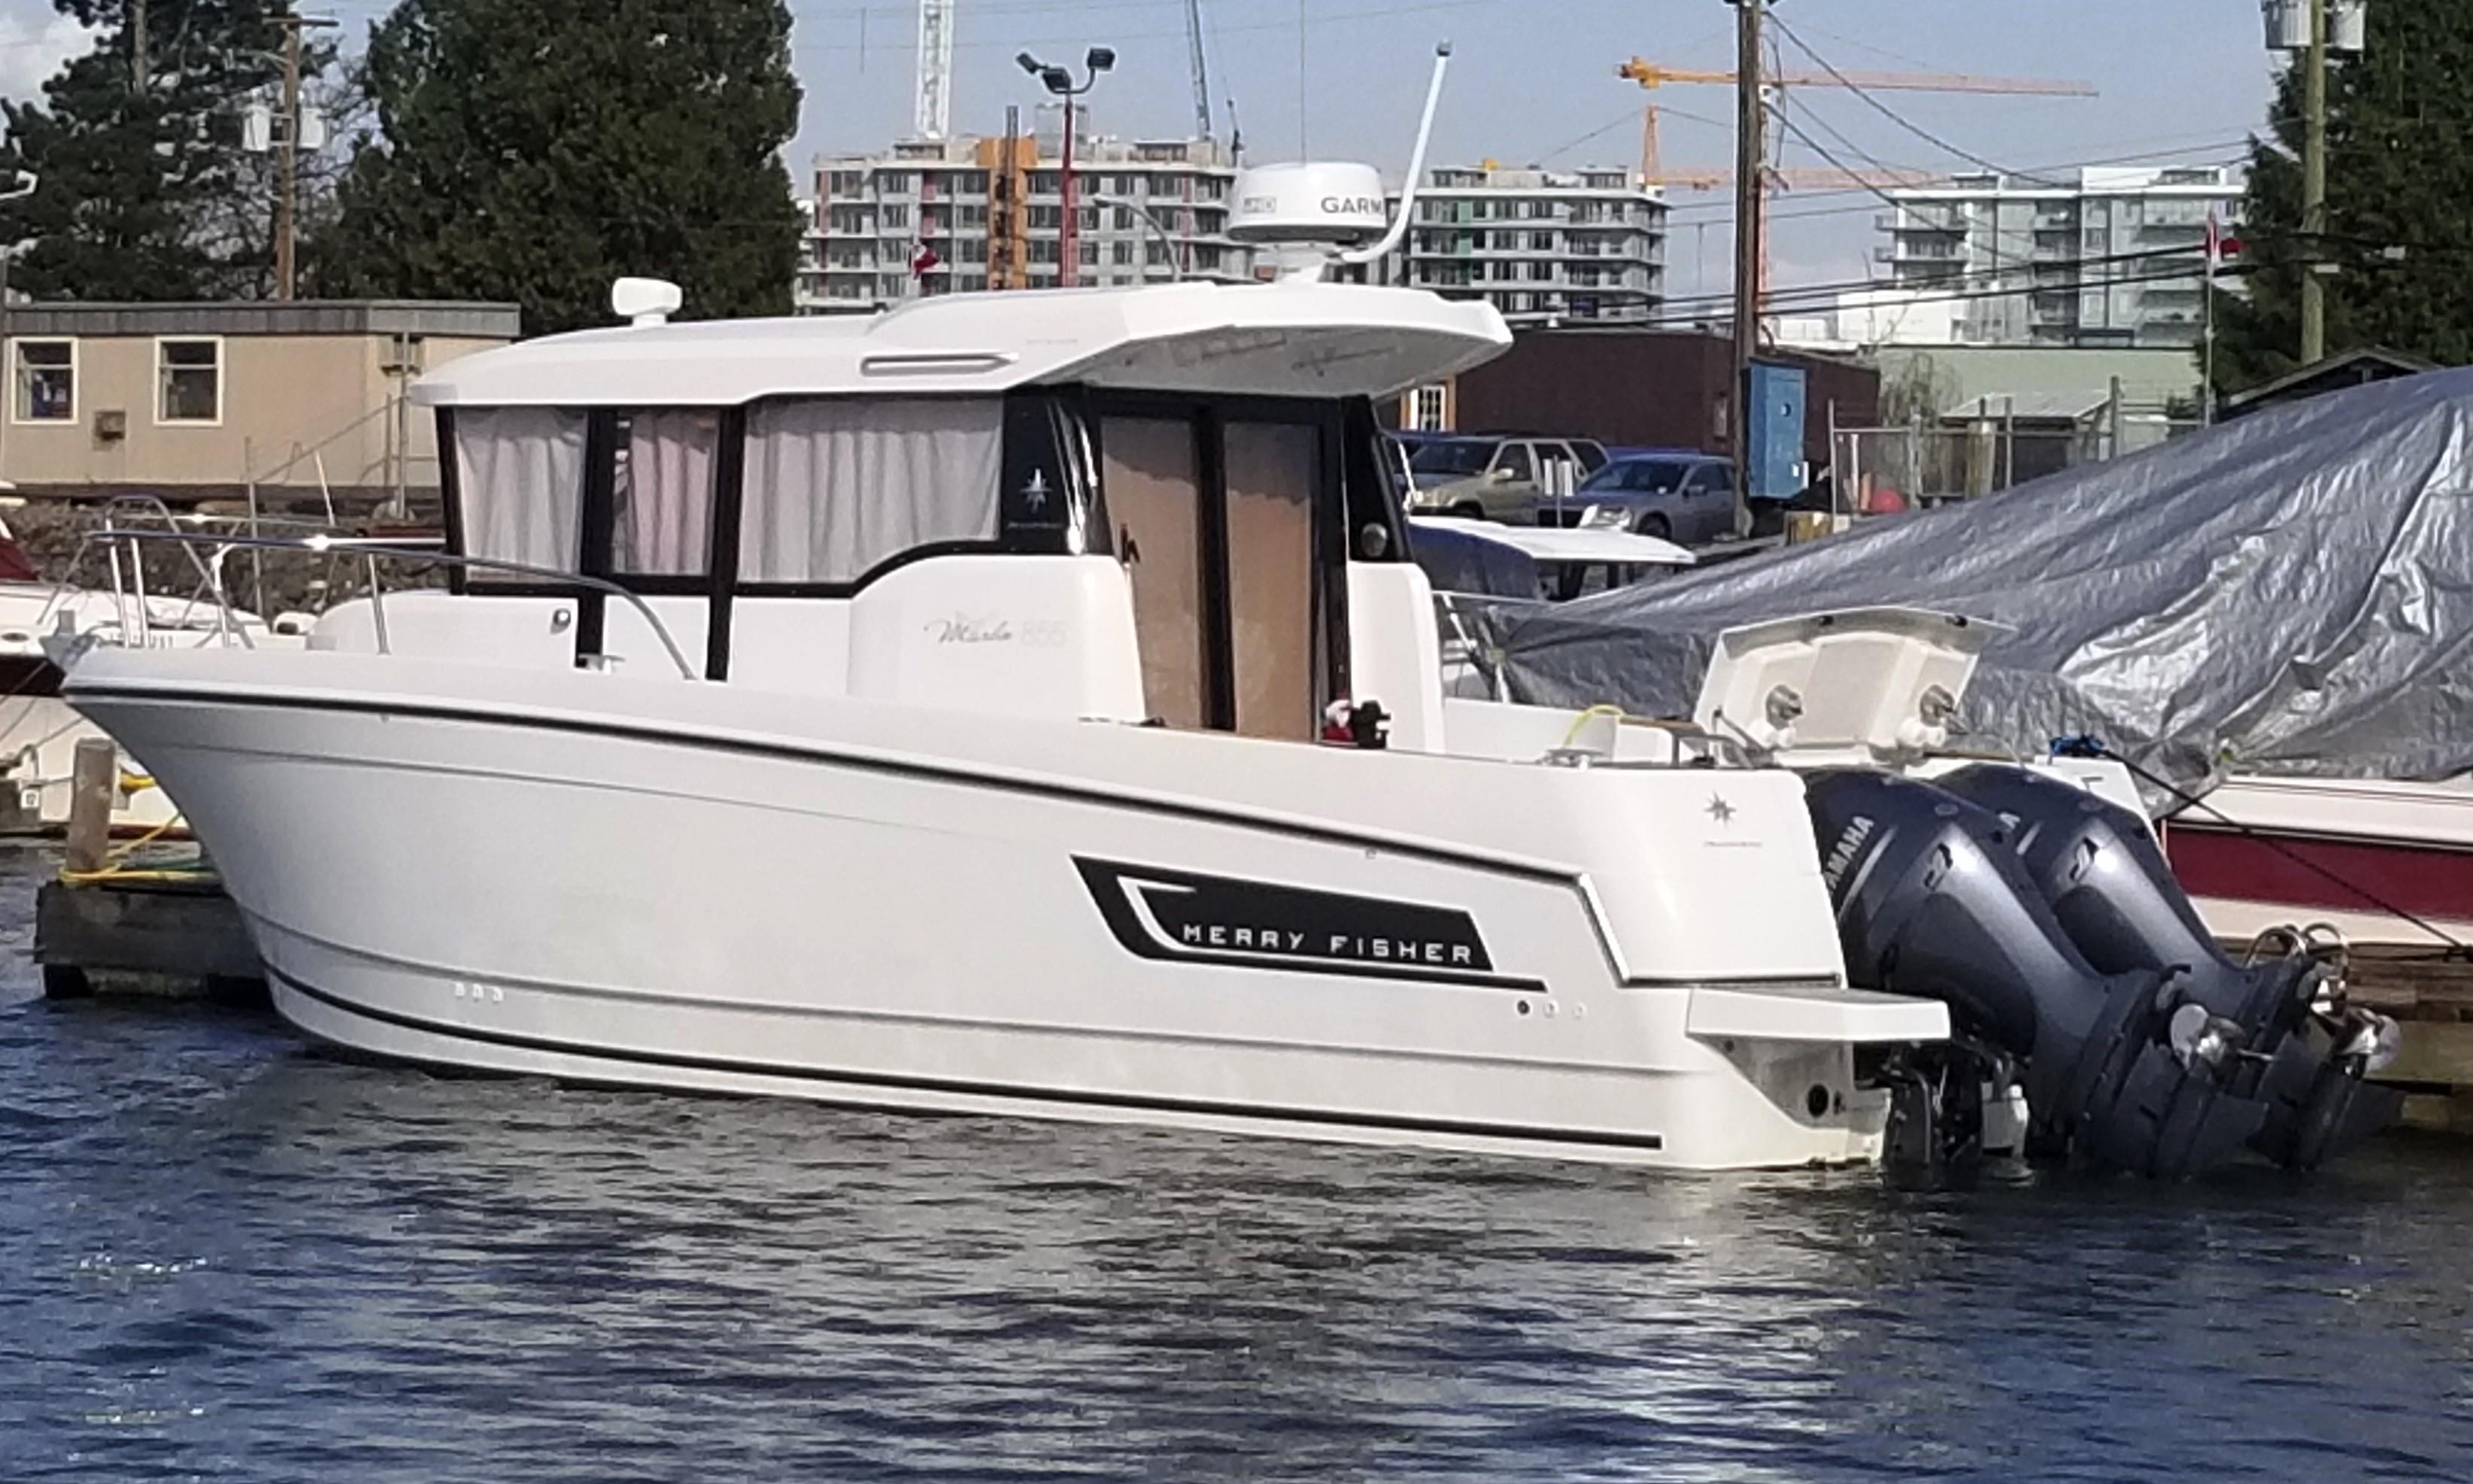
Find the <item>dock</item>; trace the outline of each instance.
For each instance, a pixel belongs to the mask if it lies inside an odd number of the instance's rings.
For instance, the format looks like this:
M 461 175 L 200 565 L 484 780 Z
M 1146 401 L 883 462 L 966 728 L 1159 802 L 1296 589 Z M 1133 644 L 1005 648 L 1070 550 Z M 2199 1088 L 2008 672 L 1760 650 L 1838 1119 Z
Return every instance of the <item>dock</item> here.
M 228 1003 L 263 1003 L 267 997 L 263 969 L 239 912 L 201 850 L 187 843 L 160 844 L 149 837 L 114 843 L 109 821 L 120 774 L 117 751 L 109 741 L 98 738 L 79 742 L 62 872 L 37 892 L 35 952 L 47 995 L 58 999 L 106 993 L 208 999 Z
M 2403 1121 L 2406 1126 L 2473 1136 L 2473 962 L 2421 948 L 2365 945 L 2353 949 L 2350 990 L 2353 1000 L 2398 1019 L 2404 1034 L 2400 1057 L 2378 1079 L 2409 1089 Z

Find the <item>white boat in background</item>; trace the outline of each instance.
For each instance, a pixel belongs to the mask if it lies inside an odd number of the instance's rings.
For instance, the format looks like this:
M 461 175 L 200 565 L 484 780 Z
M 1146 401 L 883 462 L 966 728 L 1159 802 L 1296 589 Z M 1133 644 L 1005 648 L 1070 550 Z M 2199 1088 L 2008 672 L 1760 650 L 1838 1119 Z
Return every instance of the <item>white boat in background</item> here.
M 78 587 L 45 579 L 4 522 L 0 524 L 0 816 L 13 831 L 56 830 L 68 821 L 72 763 L 78 743 L 106 733 L 60 697 L 61 673 L 45 647 L 63 634 L 88 634 L 108 643 L 180 648 L 239 643 L 301 643 L 300 634 L 280 635 L 262 621 L 201 595 L 116 593 Z M 124 783 L 112 811 L 115 829 L 144 829 L 170 823 L 178 811 L 167 796 L 133 769 L 123 767 Z

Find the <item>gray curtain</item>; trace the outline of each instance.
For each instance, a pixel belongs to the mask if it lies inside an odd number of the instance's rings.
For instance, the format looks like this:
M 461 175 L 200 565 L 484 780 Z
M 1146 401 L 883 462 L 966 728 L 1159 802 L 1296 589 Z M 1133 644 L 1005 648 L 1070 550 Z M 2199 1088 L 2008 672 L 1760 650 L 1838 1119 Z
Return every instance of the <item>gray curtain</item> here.
M 927 542 L 993 538 L 998 531 L 1003 405 L 1000 399 L 844 399 L 772 401 L 754 408 L 749 419 L 739 576 L 747 582 L 848 582 L 886 559 Z
M 455 450 L 466 550 L 470 555 L 565 570 L 575 570 L 580 559 L 580 523 L 587 419 L 581 411 L 531 407 L 458 408 L 454 416 Z M 473 577 L 484 581 L 492 575 L 487 568 L 475 568 Z

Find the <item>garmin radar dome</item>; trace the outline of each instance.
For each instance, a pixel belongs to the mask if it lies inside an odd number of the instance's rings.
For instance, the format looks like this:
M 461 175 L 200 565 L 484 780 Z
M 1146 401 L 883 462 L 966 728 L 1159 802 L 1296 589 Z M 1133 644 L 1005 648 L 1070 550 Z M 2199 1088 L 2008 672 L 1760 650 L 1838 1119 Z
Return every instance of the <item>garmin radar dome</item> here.
M 1371 264 L 1397 249 L 1412 217 L 1432 126 L 1452 51 L 1448 41 L 1437 46 L 1429 89 L 1398 211 L 1392 211 L 1378 169 L 1358 162 L 1303 161 L 1255 166 L 1238 175 L 1228 233 L 1236 242 L 1259 249 L 1288 250 L 1280 254 L 1289 262 L 1282 278 L 1319 279 L 1333 266 Z
M 1241 175 L 1228 230 L 1233 239 L 1248 245 L 1327 244 L 1352 249 L 1381 238 L 1389 226 L 1386 195 L 1376 168 L 1354 162 L 1293 162 L 1256 167 Z

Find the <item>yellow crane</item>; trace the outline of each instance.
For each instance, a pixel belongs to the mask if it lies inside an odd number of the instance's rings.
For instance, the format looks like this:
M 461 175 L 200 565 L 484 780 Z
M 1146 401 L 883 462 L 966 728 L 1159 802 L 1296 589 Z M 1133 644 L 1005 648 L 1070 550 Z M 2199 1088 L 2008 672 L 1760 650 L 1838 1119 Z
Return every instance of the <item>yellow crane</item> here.
M 1888 91 L 2059 96 L 2096 96 L 2097 88 L 2084 82 L 1997 78 L 1947 73 L 1797 72 L 1769 73 L 1763 81 L 1772 87 L 1822 86 Z M 1731 178 L 1701 171 L 1669 176 L 1664 168 L 1659 147 L 1657 108 L 1653 102 L 1645 108 L 1641 165 L 1644 186 L 1681 185 L 1708 190 Z M 1617 75 L 1648 90 L 1674 84 L 1738 84 L 1737 72 L 1667 67 L 1634 57 L 1618 67 Z M 1885 180 L 1871 175 L 1850 178 L 1839 172 L 1826 179 L 1844 184 L 1916 183 Z M 1801 188 L 1826 188 L 1815 172 L 1813 182 Z

